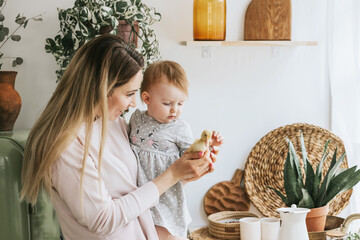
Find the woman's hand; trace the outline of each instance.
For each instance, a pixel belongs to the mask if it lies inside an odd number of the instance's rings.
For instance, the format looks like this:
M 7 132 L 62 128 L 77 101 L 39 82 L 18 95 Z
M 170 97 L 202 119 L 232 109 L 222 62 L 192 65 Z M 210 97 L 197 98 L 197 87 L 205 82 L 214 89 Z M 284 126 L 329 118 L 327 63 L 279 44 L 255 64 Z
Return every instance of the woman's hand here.
M 169 167 L 173 175 L 178 181 L 191 179 L 197 177 L 201 177 L 208 169 L 209 171 L 209 166 L 211 166 L 213 162 L 210 151 L 206 150 L 203 154 L 202 152 L 191 153 L 185 152 L 184 155 L 177 160 Z M 215 159 L 216 161 L 216 156 Z
M 184 180 L 188 181 L 192 181 L 196 180 L 200 178 L 206 174 L 214 171 L 213 164 L 216 160 L 216 154 L 212 153 L 208 149 L 204 153 L 200 152 L 192 153 L 186 153 L 172 164 L 165 172 L 152 181 L 157 185 L 160 195 L 168 189 L 179 181 Z

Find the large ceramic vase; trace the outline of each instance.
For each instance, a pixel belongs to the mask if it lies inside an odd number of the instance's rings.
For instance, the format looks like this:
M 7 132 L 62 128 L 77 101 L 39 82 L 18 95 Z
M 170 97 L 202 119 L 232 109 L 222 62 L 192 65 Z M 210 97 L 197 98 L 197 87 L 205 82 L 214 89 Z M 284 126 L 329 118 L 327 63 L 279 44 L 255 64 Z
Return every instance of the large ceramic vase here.
M 20 112 L 21 106 L 21 99 L 19 93 L 14 89 L 15 79 L 18 72 L 12 71 L 0 71 L 0 131 L 11 131 Z
M 306 221 L 307 228 L 308 232 L 315 232 L 324 231 L 325 227 L 326 219 L 327 215 L 329 212 L 329 203 L 328 205 L 321 207 L 309 209 L 312 210 L 307 214 Z

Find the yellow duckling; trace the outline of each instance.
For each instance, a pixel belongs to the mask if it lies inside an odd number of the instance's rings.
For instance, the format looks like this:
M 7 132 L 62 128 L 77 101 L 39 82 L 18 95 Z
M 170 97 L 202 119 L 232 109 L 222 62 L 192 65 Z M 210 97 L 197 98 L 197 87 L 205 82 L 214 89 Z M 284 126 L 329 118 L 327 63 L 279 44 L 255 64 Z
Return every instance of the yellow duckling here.
M 213 134 L 212 131 L 206 130 L 204 130 L 201 135 L 201 138 L 194 141 L 194 143 L 189 147 L 190 148 L 186 151 L 191 153 L 194 152 L 206 152 L 204 151 L 210 147 L 210 146 L 212 135 Z

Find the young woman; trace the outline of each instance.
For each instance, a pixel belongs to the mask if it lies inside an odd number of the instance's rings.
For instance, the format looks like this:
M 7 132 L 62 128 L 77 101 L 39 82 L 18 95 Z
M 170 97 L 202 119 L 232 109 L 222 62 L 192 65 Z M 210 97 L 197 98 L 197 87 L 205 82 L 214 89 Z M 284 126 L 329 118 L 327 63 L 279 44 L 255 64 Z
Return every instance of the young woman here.
M 44 188 L 51 196 L 65 240 L 80 239 L 158 239 L 149 209 L 158 203 L 160 195 L 179 181 L 186 179 L 195 180 L 202 176 L 209 163 L 216 160 L 215 154 L 208 152 L 200 158 L 198 153 L 185 154 L 173 163 L 167 170 L 152 181 L 138 188 L 136 184 L 137 174 L 137 166 L 136 159 L 130 147 L 126 123 L 120 116 L 127 108 L 136 106 L 135 95 L 139 88 L 142 78 L 143 60 L 141 56 L 117 37 L 109 35 L 103 35 L 93 39 L 81 47 L 73 58 L 46 107 L 30 132 L 24 158 L 22 178 L 23 186 L 21 197 L 31 203 L 35 204 L 40 188 Z M 214 170 L 210 168 L 205 174 Z

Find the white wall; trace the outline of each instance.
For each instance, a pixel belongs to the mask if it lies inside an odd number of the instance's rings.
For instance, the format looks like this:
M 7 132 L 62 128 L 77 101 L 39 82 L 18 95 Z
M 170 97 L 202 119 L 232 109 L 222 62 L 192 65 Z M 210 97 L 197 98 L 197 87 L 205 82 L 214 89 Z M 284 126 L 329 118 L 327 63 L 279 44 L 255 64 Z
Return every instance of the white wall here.
M 147 0 L 146 3 L 155 7 L 162 15 L 162 19 L 155 27 L 160 43 L 160 48 L 163 59 L 178 61 L 186 70 L 190 83 L 190 95 L 182 117 L 192 125 L 194 136 L 198 136 L 204 128 L 220 130 L 223 134 L 226 141 L 215 165 L 216 171 L 195 182 L 188 184 L 186 189 L 189 208 L 193 218 L 192 227 L 204 225 L 206 221 L 202 203 L 204 195 L 210 187 L 219 182 L 230 180 L 236 168 L 244 168 L 247 157 L 252 148 L 260 138 L 270 131 L 281 126 L 297 122 L 311 123 L 329 129 L 330 101 L 325 58 L 326 0 L 292 0 L 292 40 L 305 41 L 319 41 L 318 47 L 210 47 L 212 58 L 201 58 L 201 47 L 187 47 L 180 45 L 180 41 L 192 40 L 192 0 L 163 0 L 151 1 Z M 54 37 L 59 28 L 56 7 L 64 8 L 73 6 L 73 0 L 8 0 L 5 13 L 8 19 L 20 12 L 29 17 L 46 11 L 43 22 L 32 22 L 22 33 L 23 40 L 20 44 L 12 43 L 6 47 L 5 52 L 20 55 L 24 58 L 24 64 L 16 69 L 19 73 L 16 82 L 16 88 L 23 99 L 23 107 L 14 128 L 30 128 L 53 92 L 56 78 L 55 73 L 56 65 L 54 57 L 44 51 L 44 42 L 46 37 Z M 227 0 L 227 40 L 243 40 L 244 15 L 249 1 Z M 252 206 L 252 211 L 257 211 Z

